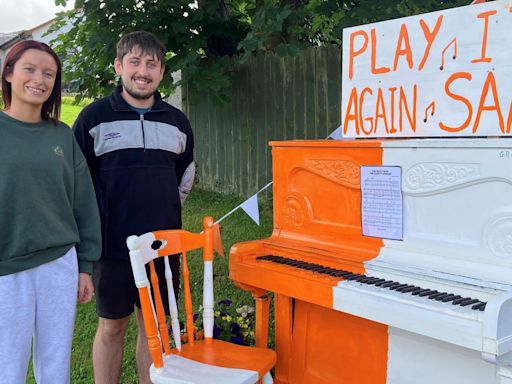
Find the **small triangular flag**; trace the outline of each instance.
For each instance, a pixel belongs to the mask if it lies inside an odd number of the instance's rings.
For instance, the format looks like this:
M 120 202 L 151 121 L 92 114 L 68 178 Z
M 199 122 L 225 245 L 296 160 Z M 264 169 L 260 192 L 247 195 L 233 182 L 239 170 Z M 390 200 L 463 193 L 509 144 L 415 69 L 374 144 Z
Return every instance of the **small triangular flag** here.
M 332 132 L 331 133 L 328 137 L 329 138 L 331 138 L 335 140 L 339 140 L 343 139 L 343 137 L 342 126 L 339 126 Z
M 213 225 L 213 243 L 214 249 L 219 255 L 224 256 L 224 251 L 221 237 L 219 224 L 218 223 Z
M 259 220 L 259 213 L 258 200 L 257 198 L 258 194 L 255 194 L 239 206 L 249 215 L 252 220 L 256 222 L 257 225 L 260 225 Z

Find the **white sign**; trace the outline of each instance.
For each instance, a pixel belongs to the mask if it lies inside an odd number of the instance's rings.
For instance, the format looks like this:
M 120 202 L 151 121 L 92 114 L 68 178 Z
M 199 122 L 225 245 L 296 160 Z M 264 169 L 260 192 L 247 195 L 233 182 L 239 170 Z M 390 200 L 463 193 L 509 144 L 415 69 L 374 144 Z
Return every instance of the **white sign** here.
M 370 137 L 483 136 L 511 136 L 512 119 L 512 0 L 502 0 L 467 6 L 345 29 L 343 33 L 342 90 L 342 115 L 343 137 Z
M 362 229 L 363 235 L 373 237 L 401 240 L 403 236 L 403 215 L 402 202 L 401 179 L 401 168 L 397 166 L 381 166 L 377 167 L 363 166 L 360 173 L 361 177 L 362 207 Z

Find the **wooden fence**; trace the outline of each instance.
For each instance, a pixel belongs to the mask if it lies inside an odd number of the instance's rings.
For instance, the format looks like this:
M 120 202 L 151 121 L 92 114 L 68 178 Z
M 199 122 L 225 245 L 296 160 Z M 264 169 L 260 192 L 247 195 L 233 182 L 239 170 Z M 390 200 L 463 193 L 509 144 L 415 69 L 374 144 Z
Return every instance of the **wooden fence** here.
M 227 91 L 233 102 L 224 106 L 216 106 L 211 95 L 203 93 L 195 103 L 190 102 L 190 97 L 184 89 L 183 107 L 190 119 L 194 133 L 198 183 L 201 188 L 247 196 L 252 195 L 272 179 L 271 166 L 271 152 L 267 142 L 274 140 L 309 139 L 325 139 L 340 123 L 341 95 L 341 55 L 339 46 L 309 48 L 296 57 L 281 58 L 271 53 L 255 57 L 240 67 L 234 76 L 231 88 Z

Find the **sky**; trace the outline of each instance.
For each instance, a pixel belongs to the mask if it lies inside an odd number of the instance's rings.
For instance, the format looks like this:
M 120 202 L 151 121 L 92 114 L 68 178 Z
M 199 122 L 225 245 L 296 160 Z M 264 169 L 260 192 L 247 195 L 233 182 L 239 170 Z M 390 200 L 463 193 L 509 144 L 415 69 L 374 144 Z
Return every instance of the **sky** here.
M 32 28 L 55 17 L 55 13 L 72 8 L 74 4 L 74 0 L 68 0 L 65 8 L 61 6 L 55 6 L 54 0 L 0 0 L 0 33 L 8 33 Z

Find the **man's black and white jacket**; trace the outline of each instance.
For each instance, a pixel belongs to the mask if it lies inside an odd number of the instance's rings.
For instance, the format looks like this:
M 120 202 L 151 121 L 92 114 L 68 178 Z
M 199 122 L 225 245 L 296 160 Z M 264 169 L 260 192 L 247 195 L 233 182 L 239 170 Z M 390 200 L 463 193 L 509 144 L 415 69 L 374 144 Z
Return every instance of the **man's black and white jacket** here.
M 78 117 L 73 127 L 76 138 L 85 156 L 94 182 L 101 218 L 103 241 L 102 258 L 128 260 L 128 252 L 125 240 L 130 235 L 139 235 L 153 230 L 181 228 L 181 206 L 193 185 L 195 170 L 193 159 L 193 134 L 187 117 L 179 110 L 164 102 L 158 93 L 155 94 L 155 102 L 149 111 L 142 115 L 132 109 L 122 97 L 122 87 L 118 86 L 111 95 L 95 102 L 84 108 Z

